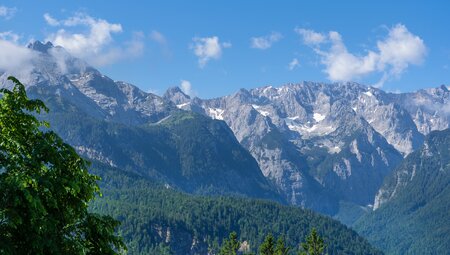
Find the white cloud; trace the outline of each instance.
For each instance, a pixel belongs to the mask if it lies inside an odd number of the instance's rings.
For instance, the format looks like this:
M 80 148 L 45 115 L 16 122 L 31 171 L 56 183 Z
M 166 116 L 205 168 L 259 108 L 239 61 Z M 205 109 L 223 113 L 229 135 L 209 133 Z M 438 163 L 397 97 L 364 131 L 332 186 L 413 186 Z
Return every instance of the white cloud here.
M 124 43 L 124 47 L 111 47 L 92 58 L 84 57 L 90 63 L 96 66 L 103 66 L 108 65 L 127 58 L 134 58 L 142 55 L 145 46 L 143 41 L 144 35 L 140 32 L 135 32 L 132 39 Z
M 60 25 L 60 22 L 52 17 L 50 14 L 46 13 L 44 14 L 44 18 L 48 25 L 49 24 L 51 26 L 56 26 Z
M 190 82 L 186 80 L 181 80 L 180 87 L 183 92 L 184 93 L 189 96 L 192 97 L 196 96 L 196 93 L 193 91 L 192 86 Z
M 60 29 L 55 33 L 48 36 L 47 40 L 52 41 L 54 44 L 62 46 L 67 50 L 76 55 L 87 55 L 100 52 L 104 46 L 112 41 L 112 34 L 122 32 L 122 28 L 120 24 L 111 24 L 104 20 L 100 19 L 96 19 L 84 14 L 77 14 L 77 15 L 61 22 L 63 26 L 70 27 L 81 25 L 89 27 L 89 32 L 85 34 L 79 33 L 70 33 L 64 29 Z M 59 21 L 53 20 L 54 24 L 59 24 Z
M 17 43 L 20 38 L 20 36 L 16 34 L 11 31 L 6 31 L 4 32 L 0 32 L 0 39 L 2 40 L 9 41 L 15 43 Z
M 5 19 L 10 19 L 14 16 L 17 11 L 17 8 L 11 8 L 4 6 L 0 6 L 0 17 L 1 17 Z
M 339 33 L 331 31 L 328 36 L 332 47 L 327 51 L 316 49 L 317 53 L 322 56 L 322 63 L 326 65 L 325 71 L 328 75 L 329 79 L 335 81 L 346 81 L 354 79 L 370 73 L 376 70 L 376 64 L 378 60 L 378 55 L 375 53 L 370 51 L 366 56 L 362 57 L 356 56 L 348 52 L 346 46 L 345 46 Z
M 421 38 L 409 32 L 405 26 L 401 24 L 398 24 L 391 29 L 390 28 L 388 37 L 383 41 L 378 41 L 377 46 L 380 52 L 380 63 L 379 61 L 380 68 L 384 69 L 385 65 L 391 66 L 391 72 L 395 75 L 399 75 L 411 64 L 417 65 L 422 63 L 426 54 L 426 48 Z
M 315 45 L 320 44 L 326 41 L 326 36 L 320 33 L 314 32 L 316 31 L 300 28 L 296 28 L 295 31 L 296 32 L 303 37 L 303 42 L 307 45 Z
M 138 57 L 143 51 L 144 46 L 142 33 L 135 33 L 132 39 L 120 47 L 112 45 L 113 41 L 113 34 L 121 33 L 123 30 L 121 24 L 114 24 L 102 19 L 97 19 L 82 13 L 78 13 L 64 20 L 57 20 L 47 14 L 43 16 L 49 25 L 62 27 L 56 32 L 49 35 L 46 39 L 56 45 L 62 46 L 70 53 L 85 60 L 91 64 L 99 66 L 111 64 L 119 60 L 130 57 Z M 79 28 L 86 28 L 88 30 L 80 33 L 65 30 Z
M 0 39 L 0 71 L 11 73 L 9 74 L 20 76 L 20 73 L 26 73 L 30 71 L 32 67 L 32 61 L 37 55 L 37 53 L 25 47 L 17 45 L 16 43 L 2 39 Z
M 291 72 L 293 70 L 300 65 L 299 60 L 296 58 L 295 58 L 288 64 L 288 68 Z
M 400 77 L 403 72 L 411 65 L 418 65 L 422 63 L 425 58 L 427 51 L 425 44 L 421 38 L 409 32 L 407 28 L 402 24 L 398 24 L 389 29 L 388 36 L 384 39 L 378 41 L 376 50 L 368 50 L 365 55 L 356 55 L 349 52 L 343 42 L 341 35 L 337 32 L 331 31 L 327 34 L 318 33 L 311 30 L 298 29 L 303 37 L 304 43 L 312 47 L 317 54 L 321 57 L 321 61 L 325 66 L 324 72 L 327 73 L 329 79 L 333 81 L 346 81 L 360 78 L 372 73 L 381 73 L 382 76 L 375 86 L 381 87 L 388 79 Z M 330 47 L 323 49 L 322 45 L 326 43 Z
M 258 37 L 253 37 L 250 39 L 251 43 L 251 48 L 261 49 L 264 50 L 270 48 L 273 44 L 274 43 L 278 41 L 282 38 L 282 35 L 280 33 L 276 32 L 273 32 L 269 35 Z
M 222 48 L 230 48 L 232 45 L 228 42 L 221 44 L 217 36 L 211 37 L 198 38 L 198 37 L 193 38 L 194 43 L 189 47 L 194 50 L 194 54 L 198 57 L 198 62 L 201 69 L 206 65 L 209 60 L 214 59 L 220 59 L 222 52 Z

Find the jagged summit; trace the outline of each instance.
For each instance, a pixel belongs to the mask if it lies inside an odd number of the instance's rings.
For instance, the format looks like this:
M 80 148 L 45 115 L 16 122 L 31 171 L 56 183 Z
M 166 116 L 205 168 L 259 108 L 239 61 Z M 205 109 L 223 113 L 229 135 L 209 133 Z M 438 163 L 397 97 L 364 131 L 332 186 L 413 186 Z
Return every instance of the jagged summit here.
M 191 100 L 190 96 L 186 94 L 178 87 L 171 87 L 164 93 L 163 98 L 169 101 L 171 101 L 177 105 L 183 106 L 183 104 L 184 104 Z
M 33 58 L 29 62 L 27 68 L 23 70 L 17 70 L 1 74 L 0 81 L 5 80 L 10 75 L 15 76 L 25 84 L 29 94 L 38 98 L 45 94 L 59 97 L 81 108 L 86 114 L 97 118 L 101 118 L 120 123 L 135 125 L 150 122 L 156 122 L 168 115 L 170 111 L 177 108 L 171 103 L 166 103 L 161 97 L 145 92 L 130 84 L 122 82 L 114 81 L 84 61 L 71 54 L 60 46 L 55 46 L 50 42 L 42 42 L 37 40 L 28 44 L 27 47 L 39 54 L 33 54 Z
M 176 86 L 174 87 L 172 87 L 168 88 L 164 94 L 165 96 L 166 94 L 169 98 L 169 96 L 173 96 L 178 95 L 185 98 L 190 99 L 190 96 L 184 93 L 181 88 L 180 88 Z
M 54 45 L 49 41 L 48 40 L 45 44 L 38 40 L 37 40 L 33 42 L 32 42 L 27 45 L 27 48 L 44 53 L 47 53 L 49 49 L 54 48 Z

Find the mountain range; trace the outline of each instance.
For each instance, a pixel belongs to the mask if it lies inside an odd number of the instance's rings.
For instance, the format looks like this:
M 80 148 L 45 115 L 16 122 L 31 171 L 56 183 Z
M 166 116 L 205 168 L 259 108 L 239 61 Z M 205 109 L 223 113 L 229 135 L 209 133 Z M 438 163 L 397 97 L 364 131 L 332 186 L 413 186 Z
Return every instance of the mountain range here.
M 400 94 L 388 93 L 378 89 L 354 83 L 344 83 L 328 84 L 308 82 L 298 84 L 290 84 L 275 88 L 271 86 L 248 90 L 243 89 L 232 95 L 214 99 L 204 100 L 196 98 L 190 98 L 177 88 L 169 89 L 164 96 L 176 104 L 179 108 L 201 113 L 216 119 L 224 120 L 231 128 L 240 142 L 253 156 L 258 162 L 263 174 L 277 186 L 280 192 L 289 203 L 306 207 L 331 215 L 340 215 L 340 202 L 347 203 L 357 206 L 373 206 L 375 197 L 385 177 L 400 164 L 403 158 L 421 146 L 424 138 L 430 131 L 449 128 L 449 91 L 447 86 L 410 93 Z
M 161 96 L 145 92 L 131 84 L 110 79 L 82 60 L 72 56 L 62 47 L 37 41 L 27 46 L 36 53 L 31 64 L 32 68 L 11 73 L 0 72 L 0 83 L 11 86 L 5 79 L 10 75 L 14 75 L 25 84 L 29 95 L 44 101 L 51 111 L 39 117 L 49 121 L 56 132 L 86 158 L 139 177 L 147 181 L 155 181 L 167 188 L 200 195 L 233 195 L 272 200 L 285 204 L 308 208 L 334 217 L 349 225 L 353 225 L 380 247 L 387 248 L 371 235 L 375 221 L 369 217 L 385 210 L 404 206 L 396 198 L 397 191 L 409 187 L 404 180 L 411 179 L 413 166 L 409 163 L 412 157 L 418 162 L 426 156 L 424 146 L 430 147 L 434 131 L 450 128 L 450 92 L 445 85 L 409 93 L 393 93 L 351 82 L 330 84 L 315 82 L 304 82 L 277 87 L 269 86 L 247 90 L 242 89 L 231 95 L 210 99 L 191 98 L 179 88 L 170 88 Z M 423 182 L 429 181 L 430 175 L 420 176 Z M 374 236 L 384 235 L 379 232 Z

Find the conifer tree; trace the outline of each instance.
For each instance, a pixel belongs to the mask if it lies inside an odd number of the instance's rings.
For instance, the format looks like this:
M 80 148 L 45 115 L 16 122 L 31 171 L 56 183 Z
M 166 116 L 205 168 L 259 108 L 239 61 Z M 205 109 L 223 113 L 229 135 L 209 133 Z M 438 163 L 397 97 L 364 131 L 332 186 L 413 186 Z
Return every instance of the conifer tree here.
M 237 253 L 240 247 L 240 243 L 238 240 L 237 234 L 236 232 L 232 232 L 229 236 L 229 239 L 225 239 L 223 242 L 222 247 L 219 253 L 219 255 L 237 255 Z
M 272 234 L 268 234 L 265 239 L 263 243 L 261 244 L 259 249 L 260 251 L 260 255 L 275 255 L 275 247 L 274 238 Z
M 298 254 L 300 255 L 323 255 L 326 247 L 324 243 L 324 240 L 318 234 L 315 228 L 313 228 L 310 234 L 306 237 L 306 242 L 301 244 L 303 251 Z
M 275 249 L 275 255 L 288 255 L 290 248 L 285 245 L 284 239 L 280 236 L 277 241 L 277 243 Z

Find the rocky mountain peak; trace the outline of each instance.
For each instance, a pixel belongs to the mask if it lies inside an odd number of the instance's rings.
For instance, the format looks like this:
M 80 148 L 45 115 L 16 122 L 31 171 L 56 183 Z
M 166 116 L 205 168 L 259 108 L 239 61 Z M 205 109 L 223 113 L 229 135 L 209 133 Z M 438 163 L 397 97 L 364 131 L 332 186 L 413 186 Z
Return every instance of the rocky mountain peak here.
M 168 89 L 163 96 L 164 99 L 166 99 L 170 100 L 177 105 L 185 104 L 191 100 L 190 96 L 189 96 L 182 91 L 179 87 L 172 87 Z
M 47 53 L 49 49 L 54 48 L 54 45 L 49 41 L 48 40 L 45 44 L 38 40 L 37 40 L 33 42 L 28 44 L 27 47 L 28 48 L 33 50 L 38 51 L 42 53 Z

